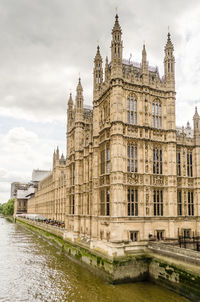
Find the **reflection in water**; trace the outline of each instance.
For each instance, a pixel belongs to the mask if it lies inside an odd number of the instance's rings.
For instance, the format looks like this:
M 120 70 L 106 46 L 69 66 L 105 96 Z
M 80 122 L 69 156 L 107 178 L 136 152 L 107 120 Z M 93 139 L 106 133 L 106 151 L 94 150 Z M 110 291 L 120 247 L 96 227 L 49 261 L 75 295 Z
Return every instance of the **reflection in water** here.
M 131 302 L 169 302 L 179 302 L 188 300 L 169 291 L 161 288 L 150 283 L 138 283 L 118 285 L 111 285 L 97 277 L 78 265 L 75 264 L 62 255 L 59 250 L 34 234 L 25 229 L 21 226 L 11 223 L 0 217 L 0 301 L 10 301 L 15 302 L 20 301 L 46 301 L 51 302 L 62 301 L 77 302 L 81 301 L 88 302 Z

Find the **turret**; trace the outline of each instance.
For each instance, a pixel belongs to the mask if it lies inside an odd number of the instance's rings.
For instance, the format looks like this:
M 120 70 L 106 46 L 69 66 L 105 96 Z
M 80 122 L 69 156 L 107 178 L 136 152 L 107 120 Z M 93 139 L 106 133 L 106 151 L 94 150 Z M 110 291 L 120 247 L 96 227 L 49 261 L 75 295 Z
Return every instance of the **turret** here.
M 142 73 L 146 73 L 147 71 L 147 56 L 146 51 L 145 44 L 143 45 L 142 56 Z
M 79 77 L 79 79 L 76 91 L 77 91 L 76 98 L 75 113 L 76 119 L 79 119 L 83 117 L 83 89 L 81 84 L 81 80 Z
M 147 84 L 148 78 L 148 67 L 147 56 L 146 51 L 145 44 L 143 45 L 142 56 L 142 62 L 141 66 L 142 72 L 143 81 L 146 85 Z
M 93 85 L 94 92 L 94 96 L 100 89 L 103 82 L 103 73 L 102 62 L 102 58 L 100 54 L 100 49 L 98 45 L 97 47 L 97 51 L 96 55 L 94 59 L 94 70 L 93 75 L 94 87 Z
M 170 86 L 174 91 L 175 87 L 175 59 L 173 54 L 174 48 L 173 43 L 172 45 L 170 33 L 168 33 L 168 37 L 167 42 L 165 46 L 165 51 L 164 66 L 165 80 L 168 86 Z
M 59 161 L 59 164 L 64 165 L 66 162 L 63 154 L 63 152 Z
M 54 149 L 53 158 L 53 169 L 55 167 L 56 161 L 56 153 Z
M 197 110 L 197 107 L 195 107 L 195 113 L 193 117 L 194 133 L 194 138 L 197 144 L 198 143 L 199 145 L 200 141 L 200 117 Z
M 108 62 L 108 58 L 106 55 L 105 68 L 105 82 L 108 82 L 109 78 L 109 67 Z
M 59 149 L 57 145 L 56 155 L 55 153 L 55 159 L 58 160 L 59 160 Z
M 68 119 L 68 124 L 72 121 L 73 117 L 73 104 L 72 95 L 70 92 L 70 96 L 68 102 L 68 107 L 67 111 Z
M 120 27 L 118 19 L 118 15 L 116 14 L 115 18 L 115 22 L 114 26 L 112 30 L 111 52 L 111 72 L 112 76 L 118 77 L 122 76 L 122 56 L 123 44 L 121 39 L 122 33 L 121 27 Z

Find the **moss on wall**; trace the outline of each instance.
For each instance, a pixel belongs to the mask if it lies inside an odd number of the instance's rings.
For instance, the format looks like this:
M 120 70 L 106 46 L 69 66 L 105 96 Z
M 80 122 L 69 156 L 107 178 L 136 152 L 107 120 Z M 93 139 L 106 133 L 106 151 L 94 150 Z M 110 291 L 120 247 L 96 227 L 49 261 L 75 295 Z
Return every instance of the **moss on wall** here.
M 74 242 L 66 241 L 61 237 L 48 231 L 44 228 L 35 225 L 27 220 L 27 222 L 17 219 L 18 222 L 37 234 L 56 244 L 60 247 L 62 252 L 66 254 L 71 259 L 82 264 L 108 281 L 112 283 L 139 281 L 149 279 L 178 293 L 185 296 L 193 301 L 200 301 L 200 276 L 191 271 L 191 272 L 185 270 L 177 265 L 175 265 L 161 259 L 158 259 L 156 255 L 141 254 L 125 256 L 126 257 L 116 257 L 112 259 L 109 258 L 99 252 L 91 250 L 82 246 L 80 242 Z

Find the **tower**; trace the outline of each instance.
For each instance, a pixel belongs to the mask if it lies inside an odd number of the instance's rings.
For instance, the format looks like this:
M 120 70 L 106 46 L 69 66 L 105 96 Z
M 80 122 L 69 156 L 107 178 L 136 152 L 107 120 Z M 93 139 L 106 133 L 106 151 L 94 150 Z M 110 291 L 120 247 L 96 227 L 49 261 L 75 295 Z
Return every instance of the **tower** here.
M 70 92 L 70 96 L 68 102 L 67 116 L 68 118 L 68 125 L 70 125 L 72 121 L 73 117 L 73 104 L 72 95 Z
M 97 51 L 96 55 L 94 59 L 94 65 L 93 78 L 93 82 L 94 98 L 97 96 L 98 92 L 100 89 L 103 82 L 103 75 L 102 62 L 102 58 L 100 52 L 100 48 L 101 47 L 97 46 Z
M 76 96 L 75 113 L 75 120 L 82 120 L 83 114 L 83 89 L 81 84 L 81 80 L 79 77 L 79 79 L 76 91 Z
M 167 84 L 167 86 L 173 90 L 175 90 L 175 59 L 173 54 L 174 48 L 173 43 L 172 45 L 170 33 L 168 33 L 168 37 L 167 42 L 165 46 L 165 53 L 164 64 L 164 68 L 165 80 Z
M 146 51 L 145 44 L 143 44 L 142 57 L 142 62 L 141 66 L 142 72 L 143 81 L 146 85 L 148 82 L 148 67 L 147 56 Z
M 108 58 L 106 55 L 105 68 L 105 82 L 108 83 L 109 77 L 109 67 L 108 62 Z
M 121 39 L 122 33 L 121 27 L 120 27 L 118 19 L 118 15 L 116 14 L 115 18 L 115 22 L 114 26 L 112 30 L 111 52 L 111 76 L 117 77 L 121 77 L 122 75 L 122 56 L 123 44 Z
M 195 107 L 195 113 L 193 117 L 194 132 L 194 136 L 195 142 L 196 144 L 200 144 L 200 117 L 197 111 L 197 107 Z

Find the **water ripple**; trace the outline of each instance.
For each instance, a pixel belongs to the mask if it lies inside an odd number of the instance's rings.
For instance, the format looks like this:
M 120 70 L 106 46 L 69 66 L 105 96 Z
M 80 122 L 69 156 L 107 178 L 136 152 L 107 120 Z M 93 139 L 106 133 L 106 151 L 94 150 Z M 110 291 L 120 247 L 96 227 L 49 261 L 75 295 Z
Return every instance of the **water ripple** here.
M 173 302 L 183 302 L 189 301 L 167 290 L 158 287 L 150 283 L 141 283 L 117 285 L 110 285 L 83 268 L 69 260 L 52 245 L 20 226 L 8 222 L 1 218 L 0 221 L 0 302 L 91 302 L 164 302 L 168 301 Z

